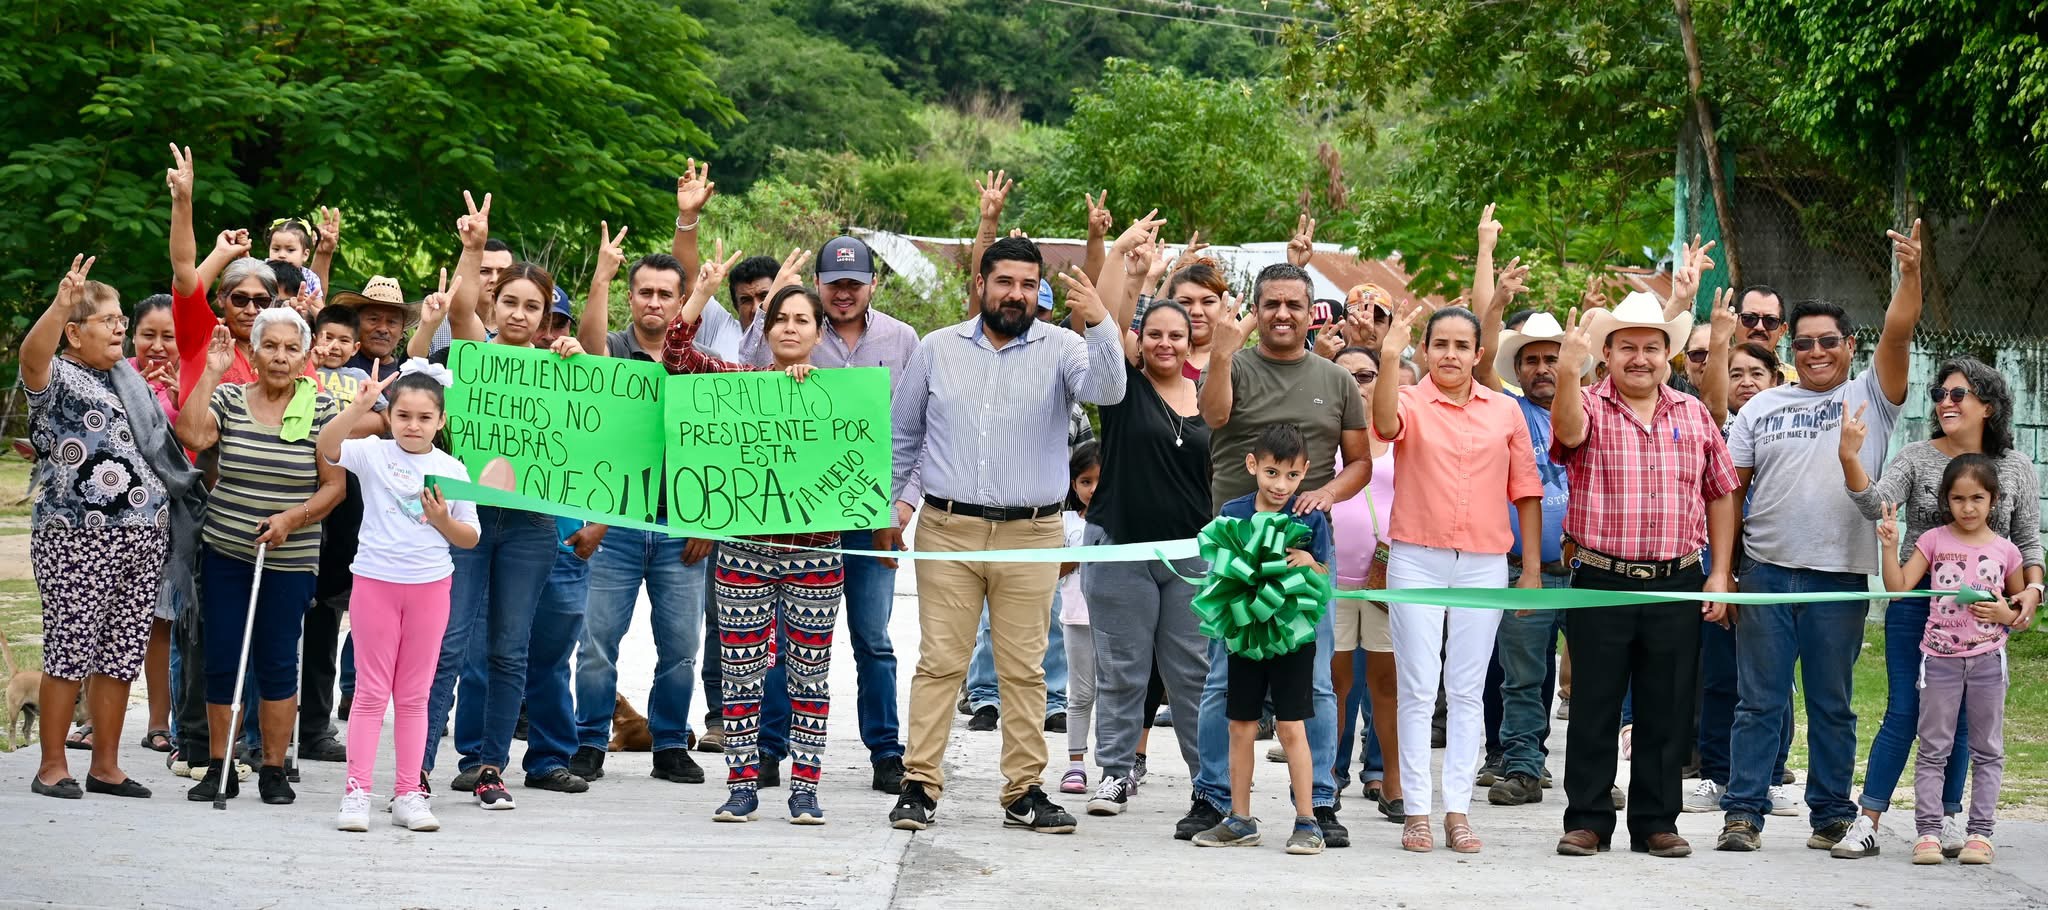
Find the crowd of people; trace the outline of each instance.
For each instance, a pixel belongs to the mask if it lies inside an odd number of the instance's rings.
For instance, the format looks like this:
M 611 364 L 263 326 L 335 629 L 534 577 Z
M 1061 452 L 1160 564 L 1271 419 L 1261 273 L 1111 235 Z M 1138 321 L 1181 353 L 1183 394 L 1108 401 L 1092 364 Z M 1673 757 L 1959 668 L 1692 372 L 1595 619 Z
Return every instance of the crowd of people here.
M 1471 803 L 1535 804 L 1551 786 L 1550 719 L 1566 719 L 1561 855 L 1595 856 L 1622 833 L 1632 851 L 1685 857 L 1680 812 L 1724 812 L 1717 850 L 1757 851 L 1766 818 L 1806 814 L 1812 848 L 1867 858 L 1916 740 L 1914 862 L 1990 863 L 2001 758 L 2004 636 L 2033 622 L 2044 592 L 2037 472 L 2012 435 L 2013 397 L 1999 372 L 1967 357 L 1942 364 L 1931 386 L 1932 437 L 1892 453 L 1921 306 L 1920 229 L 1889 235 L 1899 281 L 1880 328 L 1861 332 L 1841 306 L 1752 285 L 1699 300 L 1713 244 L 1685 245 L 1666 297 L 1645 289 L 1565 315 L 1514 308 L 1528 269 L 1492 261 L 1502 224 L 1481 214 L 1467 305 L 1407 305 L 1367 284 L 1336 308 L 1315 298 L 1313 219 L 1251 283 L 1242 309 L 1223 268 L 1192 241 L 1171 257 L 1156 210 L 1116 231 L 1105 200 L 1091 199 L 1086 263 L 1050 273 L 1036 242 L 1001 227 L 1009 176 L 983 180 L 965 320 L 924 335 L 874 306 L 876 255 L 852 235 L 776 258 L 699 251 L 709 167 L 682 174 L 670 248 L 630 260 L 624 324 L 610 319 L 628 231 L 603 225 L 581 316 L 553 274 L 492 237 L 492 197 L 465 194 L 454 269 L 416 302 L 384 275 L 343 291 L 331 279 L 341 212 L 271 225 L 261 260 L 246 229 L 226 229 L 199 259 L 192 152 L 174 146 L 168 173 L 171 290 L 127 308 L 80 256 L 20 351 L 38 468 L 30 555 L 45 611 L 40 795 L 150 797 L 121 764 L 129 684 L 147 675 L 149 748 L 204 801 L 234 797 L 252 769 L 263 803 L 294 803 L 290 758 L 347 762 L 336 827 L 367 830 L 386 709 L 393 715 L 392 823 L 435 831 L 431 778 L 446 733 L 459 764 L 446 790 L 506 811 L 515 738 L 526 788 L 576 794 L 603 777 L 619 698 L 618 649 L 644 589 L 657 654 L 646 719 L 656 779 L 704 784 L 693 750 L 724 755 L 727 823 L 758 819 L 763 790 L 786 786 L 789 821 L 821 825 L 832 644 L 842 617 L 852 644 L 861 741 L 897 829 L 934 825 L 957 711 L 1001 737 L 1001 824 L 1055 834 L 1078 825 L 1047 793 L 1048 732 L 1065 733 L 1069 758 L 1058 791 L 1086 795 L 1085 814 L 1116 817 L 1139 795 L 1155 713 L 1168 704 L 1193 792 L 1174 836 L 1210 848 L 1259 843 L 1249 784 L 1252 740 L 1272 730 L 1290 770 L 1290 854 L 1350 845 L 1338 808 L 1353 778 L 1408 851 L 1465 853 L 1484 849 Z M 446 499 L 426 479 L 471 476 L 445 449 L 447 354 L 455 340 L 658 363 L 673 373 L 884 367 L 891 377 L 893 444 L 889 525 L 709 541 Z M 1194 607 L 1204 561 L 1007 563 L 943 559 L 943 553 L 1175 541 L 1267 514 L 1296 531 L 1288 565 L 1330 576 L 1339 592 L 1292 652 L 1254 656 L 1206 633 Z M 1874 575 L 1895 591 L 1981 589 L 1990 600 L 1908 597 L 1883 605 L 1887 704 L 1858 795 L 1851 691 Z M 919 647 L 902 718 L 890 613 L 900 550 L 915 541 Z M 1403 601 L 1404 589 L 1512 589 L 1493 610 Z M 1802 800 L 1786 770 L 1794 697 L 1806 702 L 1809 763 Z M 1570 608 L 1570 590 L 1692 594 L 1690 601 Z M 91 749 L 84 786 L 72 778 L 65 747 Z M 67 706 L 84 697 L 92 720 L 71 734 Z M 1739 591 L 1763 600 L 1738 608 L 1712 596 Z M 1862 340 L 1875 339 L 1868 368 L 1851 368 Z

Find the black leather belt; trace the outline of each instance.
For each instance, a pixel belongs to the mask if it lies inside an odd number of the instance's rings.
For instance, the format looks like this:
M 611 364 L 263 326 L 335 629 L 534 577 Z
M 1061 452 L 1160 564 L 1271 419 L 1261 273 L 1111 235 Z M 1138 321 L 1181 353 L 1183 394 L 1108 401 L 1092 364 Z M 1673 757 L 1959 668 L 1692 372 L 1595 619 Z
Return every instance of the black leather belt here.
M 1543 562 L 1540 568 L 1541 574 L 1560 577 L 1569 577 L 1572 573 L 1572 567 L 1565 562 L 1561 561 Z
M 1591 549 L 1581 544 L 1577 546 L 1571 562 L 1574 568 L 1585 567 L 1636 580 L 1650 580 L 1671 577 L 1684 570 L 1697 566 L 1701 561 L 1701 555 L 1697 552 L 1672 560 L 1645 562 L 1622 560 Z
M 951 514 L 997 522 L 1003 522 L 1035 519 L 1060 515 L 1064 504 L 1056 504 L 1040 506 L 1007 507 L 985 506 L 958 502 L 927 494 L 924 498 L 927 505 Z

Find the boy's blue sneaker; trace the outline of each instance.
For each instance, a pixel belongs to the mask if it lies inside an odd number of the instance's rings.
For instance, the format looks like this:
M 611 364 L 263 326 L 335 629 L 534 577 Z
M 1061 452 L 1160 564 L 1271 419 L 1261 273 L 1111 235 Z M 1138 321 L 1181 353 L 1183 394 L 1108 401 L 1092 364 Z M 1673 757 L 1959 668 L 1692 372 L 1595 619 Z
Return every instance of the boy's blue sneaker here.
M 1324 838 L 1322 829 L 1315 819 L 1298 817 L 1286 845 L 1286 853 L 1296 855 L 1316 855 L 1322 853 L 1324 848 Z
M 1201 847 L 1248 847 L 1260 845 L 1260 835 L 1256 819 L 1234 815 L 1226 817 L 1213 827 L 1196 834 L 1192 839 L 1194 844 Z
M 751 787 L 732 790 L 727 801 L 714 812 L 714 821 L 723 822 L 748 822 L 754 820 L 759 806 L 756 790 Z
M 798 790 L 789 797 L 788 804 L 791 823 L 798 825 L 825 825 L 825 814 L 819 806 L 815 793 L 807 790 Z

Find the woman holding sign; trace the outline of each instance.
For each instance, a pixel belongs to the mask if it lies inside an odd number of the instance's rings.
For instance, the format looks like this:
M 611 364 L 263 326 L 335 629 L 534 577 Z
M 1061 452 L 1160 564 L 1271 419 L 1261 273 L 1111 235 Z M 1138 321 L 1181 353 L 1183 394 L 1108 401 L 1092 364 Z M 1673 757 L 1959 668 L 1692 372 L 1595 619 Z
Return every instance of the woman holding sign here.
M 475 547 L 454 552 L 450 611 L 429 703 L 423 768 L 430 773 L 459 679 L 461 695 L 454 730 L 462 768 L 451 788 L 473 793 L 479 806 L 488 810 L 509 810 L 516 807 L 501 777 L 526 690 L 533 627 L 558 544 L 553 516 L 516 509 L 478 506 L 480 537 Z M 463 249 L 454 284 L 443 284 L 449 303 L 442 307 L 434 296 L 423 305 L 420 333 L 431 334 L 445 317 L 451 324 L 453 338 L 529 349 L 548 320 L 556 286 L 548 272 L 531 263 L 516 263 L 500 272 L 489 297 L 497 333 L 489 335 L 478 315 L 481 258 L 488 235 L 489 194 L 480 207 L 464 192 L 469 214 L 457 220 Z M 525 766 L 527 786 L 567 792 L 583 792 L 588 783 L 571 775 L 553 773 L 566 765 L 566 757 L 541 755 L 529 749 Z M 564 358 L 584 353 L 573 335 L 557 338 L 550 350 Z
M 828 682 L 831 646 L 845 584 L 842 556 L 824 551 L 841 545 L 838 532 L 765 535 L 719 544 L 715 573 L 729 798 L 713 815 L 718 822 L 752 821 L 758 809 L 759 723 L 764 681 L 772 661 L 784 660 L 792 709 L 789 813 L 792 824 L 824 824 L 817 797 L 830 700 Z M 772 367 L 803 383 L 827 313 L 820 295 L 798 284 L 787 284 L 773 292 L 764 314 L 763 343 L 774 359 Z M 662 360 L 671 373 L 742 372 L 758 368 L 712 358 L 693 346 L 706 302 L 742 254 L 723 259 L 722 243 L 713 259 L 705 263 L 691 293 L 668 332 Z

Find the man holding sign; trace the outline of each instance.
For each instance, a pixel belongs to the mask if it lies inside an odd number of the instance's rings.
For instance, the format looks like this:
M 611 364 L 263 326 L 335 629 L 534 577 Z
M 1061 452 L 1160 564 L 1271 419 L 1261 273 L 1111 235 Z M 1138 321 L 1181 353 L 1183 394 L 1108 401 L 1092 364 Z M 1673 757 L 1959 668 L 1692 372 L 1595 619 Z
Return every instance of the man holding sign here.
M 997 240 L 983 254 L 973 288 L 981 308 L 977 318 L 934 332 L 921 343 L 896 387 L 893 410 L 895 518 L 899 527 L 911 518 L 910 490 L 921 481 L 926 508 L 917 539 L 926 552 L 1057 547 L 1063 544 L 1062 506 L 1068 486 L 1065 438 L 1073 403 L 1115 404 L 1126 391 L 1121 338 L 1089 280 L 1079 272 L 1061 275 L 1084 337 L 1034 319 L 1043 260 L 1036 244 L 1022 237 Z M 1049 634 L 1047 609 L 1058 577 L 1058 563 L 983 563 L 919 561 L 921 649 L 912 685 L 909 751 L 902 794 L 890 818 L 897 829 L 918 830 L 930 825 L 944 783 L 941 765 L 948 739 L 954 697 L 964 676 L 984 602 L 989 612 L 1003 703 L 1002 800 L 1006 825 L 1048 833 L 1072 833 L 1075 818 L 1047 799 L 1040 783 L 1048 755 L 1040 728 L 1046 694 L 1041 663 Z M 893 548 L 901 532 L 893 527 L 875 532 L 876 548 Z

